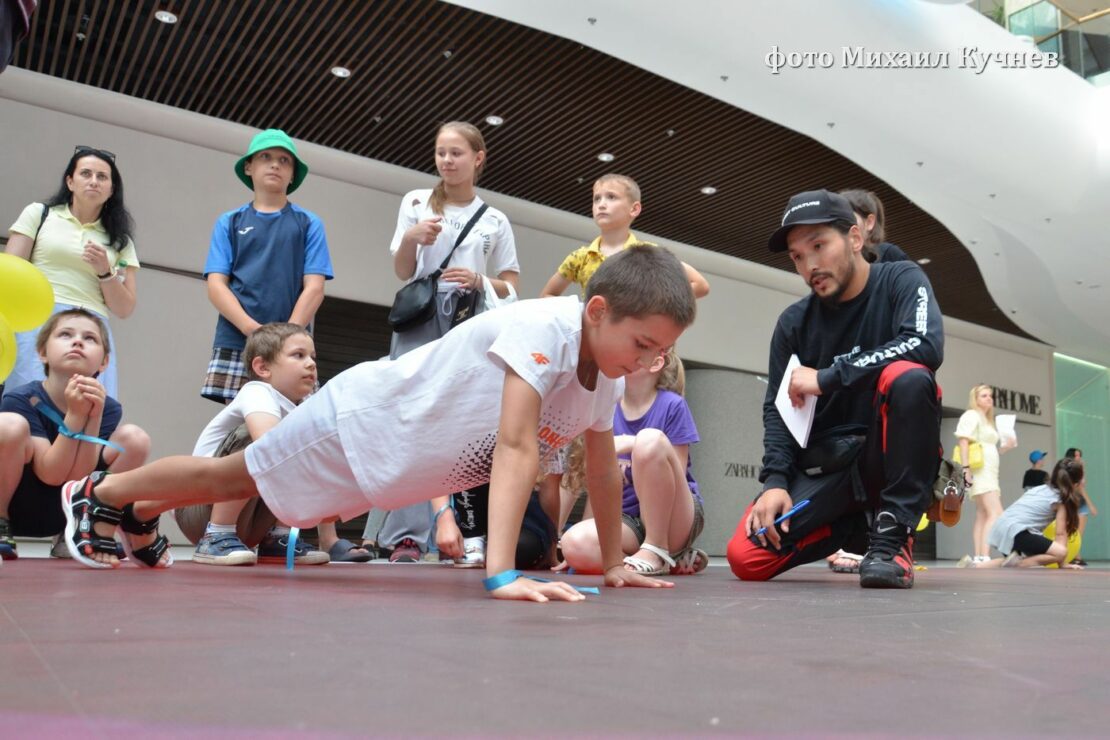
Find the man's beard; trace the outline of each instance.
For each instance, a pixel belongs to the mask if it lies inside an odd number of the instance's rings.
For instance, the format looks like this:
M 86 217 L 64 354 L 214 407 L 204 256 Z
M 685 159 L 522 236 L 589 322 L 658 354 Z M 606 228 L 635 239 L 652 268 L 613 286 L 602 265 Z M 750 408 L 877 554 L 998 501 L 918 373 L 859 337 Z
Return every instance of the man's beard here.
M 849 259 L 846 264 L 846 268 L 842 275 L 838 276 L 831 276 L 825 280 L 835 279 L 837 283 L 837 288 L 832 292 L 824 296 L 814 293 L 825 307 L 830 308 L 838 308 L 842 297 L 848 286 L 853 281 L 856 266 L 853 260 Z

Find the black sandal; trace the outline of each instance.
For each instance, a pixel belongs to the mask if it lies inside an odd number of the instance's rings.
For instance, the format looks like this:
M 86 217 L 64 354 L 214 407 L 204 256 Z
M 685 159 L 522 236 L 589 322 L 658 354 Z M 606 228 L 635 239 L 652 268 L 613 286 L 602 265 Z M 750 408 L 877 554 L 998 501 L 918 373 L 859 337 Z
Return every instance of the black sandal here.
M 123 517 L 123 512 L 100 501 L 93 493 L 94 488 L 106 475 L 102 472 L 96 472 L 78 481 L 71 481 L 63 485 L 61 491 L 62 509 L 66 520 L 65 537 L 66 546 L 73 558 L 88 567 L 98 569 L 112 568 L 118 566 L 93 559 L 94 553 L 117 554 L 115 538 L 98 535 L 93 527 L 97 523 L 107 523 L 118 527 Z
M 123 507 L 120 525 L 123 548 L 129 558 L 138 565 L 150 568 L 166 568 L 173 564 L 174 560 L 171 552 L 167 561 L 163 564 L 161 560 L 163 554 L 169 550 L 169 542 L 165 535 L 159 535 L 152 544 L 134 550 L 130 540 L 130 535 L 147 535 L 158 531 L 160 515 L 144 522 L 139 520 L 134 516 L 134 504 L 128 504 Z

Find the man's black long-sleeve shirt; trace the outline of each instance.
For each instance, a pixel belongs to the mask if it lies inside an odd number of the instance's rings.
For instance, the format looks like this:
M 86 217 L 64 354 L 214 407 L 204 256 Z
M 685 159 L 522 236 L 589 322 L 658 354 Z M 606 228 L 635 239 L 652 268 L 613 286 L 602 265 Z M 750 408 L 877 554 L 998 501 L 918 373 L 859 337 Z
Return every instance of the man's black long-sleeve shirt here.
M 863 432 L 871 422 L 874 389 L 884 367 L 900 359 L 920 363 L 935 372 L 942 364 L 944 338 L 941 313 L 927 277 L 917 264 L 908 261 L 872 264 L 865 289 L 856 298 L 830 307 L 813 295 L 797 301 L 780 315 L 771 341 L 767 395 L 764 404 L 764 454 L 760 479 L 764 489 L 787 488 L 800 447 L 786 427 L 774 403 L 790 354 L 797 354 L 803 367 L 818 369 L 818 383 L 823 394 L 818 397 L 810 440 L 817 440 L 834 432 Z

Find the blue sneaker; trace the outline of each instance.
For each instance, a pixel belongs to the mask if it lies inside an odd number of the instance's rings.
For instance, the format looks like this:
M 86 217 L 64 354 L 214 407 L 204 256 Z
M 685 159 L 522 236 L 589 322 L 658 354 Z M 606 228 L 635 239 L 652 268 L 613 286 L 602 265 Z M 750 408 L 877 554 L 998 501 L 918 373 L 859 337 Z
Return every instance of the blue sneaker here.
M 285 564 L 287 553 L 289 534 L 277 536 L 269 532 L 259 545 L 258 550 L 258 563 L 268 563 Z M 298 538 L 294 546 L 294 564 L 299 565 L 322 565 L 330 562 L 330 556 L 326 553 Z
M 218 533 L 214 532 L 205 534 L 198 542 L 193 555 L 193 562 L 210 565 L 233 566 L 241 566 L 254 565 L 257 561 L 257 556 L 233 533 Z

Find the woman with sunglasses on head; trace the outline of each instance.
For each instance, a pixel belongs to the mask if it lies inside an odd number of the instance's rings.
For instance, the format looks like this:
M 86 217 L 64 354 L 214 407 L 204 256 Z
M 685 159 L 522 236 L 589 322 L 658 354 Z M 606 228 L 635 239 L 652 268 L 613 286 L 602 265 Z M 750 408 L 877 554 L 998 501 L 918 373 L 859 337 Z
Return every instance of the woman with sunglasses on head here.
M 98 315 L 108 324 L 109 315 L 127 319 L 136 306 L 136 274 L 139 264 L 132 239 L 133 221 L 124 204 L 123 182 L 112 152 L 85 146 L 77 146 L 65 169 L 58 191 L 43 203 L 35 202 L 27 206 L 10 229 L 6 252 L 28 260 L 43 272 L 53 287 L 55 300 L 54 313 L 79 306 Z M 37 330 L 17 334 L 18 353 L 15 366 L 4 385 L 7 391 L 44 377 L 43 365 L 35 349 Z M 116 353 L 112 354 L 110 364 L 98 378 L 109 396 L 117 397 Z

